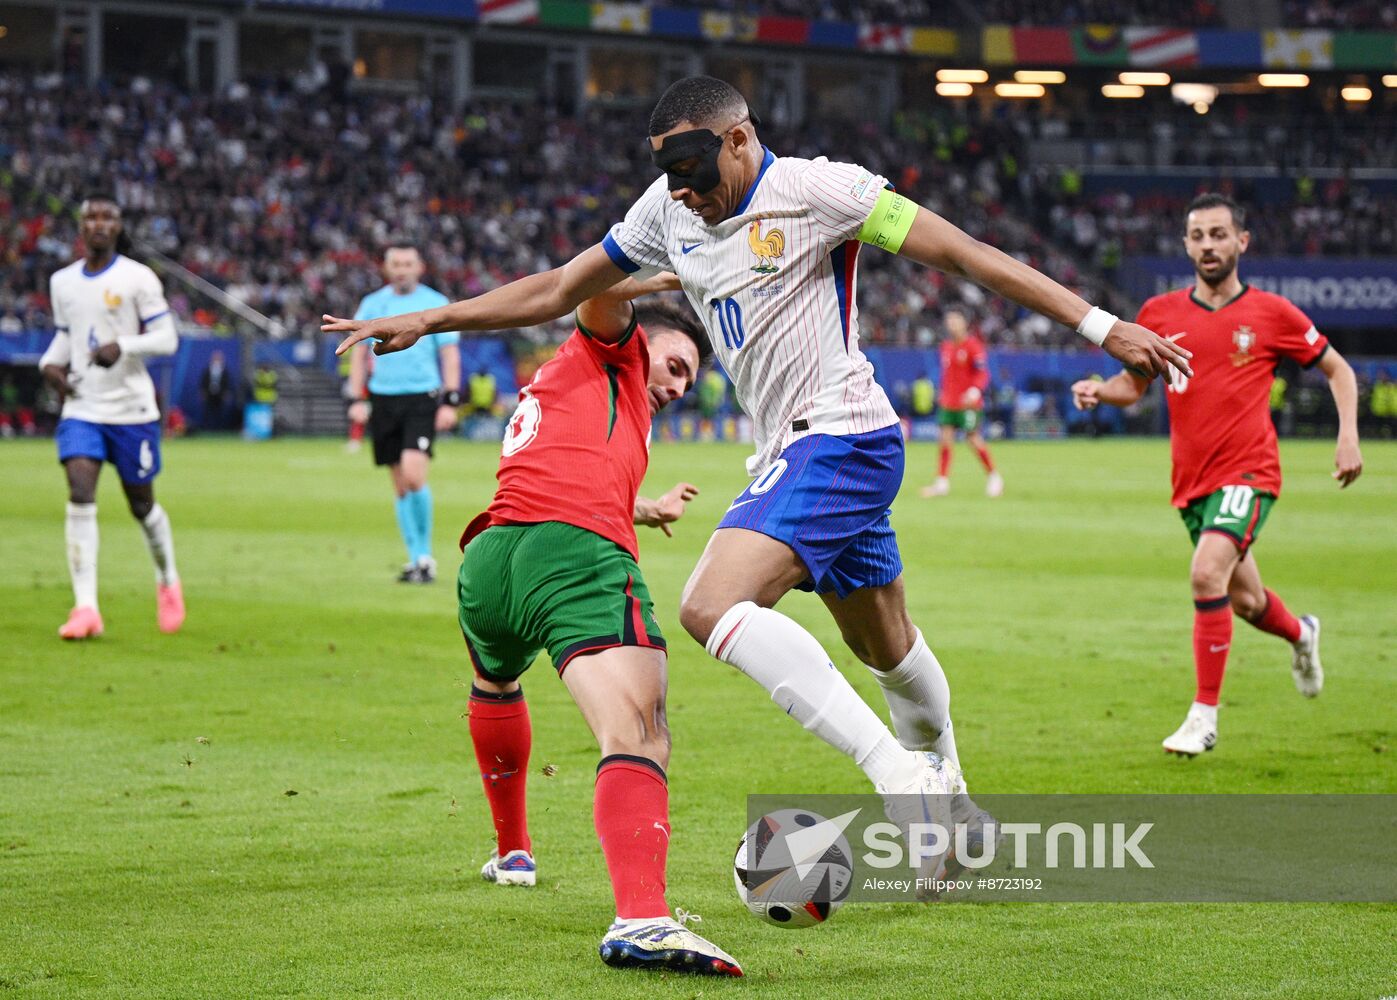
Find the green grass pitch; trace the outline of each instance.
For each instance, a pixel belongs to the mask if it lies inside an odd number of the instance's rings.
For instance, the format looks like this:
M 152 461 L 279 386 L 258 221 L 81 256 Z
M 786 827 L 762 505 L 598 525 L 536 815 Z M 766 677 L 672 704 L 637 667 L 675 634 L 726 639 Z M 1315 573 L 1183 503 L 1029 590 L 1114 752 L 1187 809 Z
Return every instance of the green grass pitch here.
M 744 961 L 747 979 L 721 982 L 605 969 L 594 950 L 612 905 L 589 813 L 596 748 L 545 660 L 523 678 L 535 725 L 530 809 L 542 880 L 536 891 L 499 889 L 478 880 L 490 829 L 464 721 L 469 670 L 454 618 L 454 538 L 491 494 L 497 449 L 447 441 L 432 468 L 443 583 L 414 589 L 391 582 L 401 558 L 386 476 L 333 441 L 170 441 L 157 493 L 171 515 L 190 614 L 180 636 L 157 633 L 150 562 L 109 469 L 100 488 L 102 640 L 67 646 L 54 636 L 71 603 L 62 545 L 63 482 L 49 441 L 0 444 L 0 602 L 0 997 L 812 997 L 1378 997 L 1397 993 L 1397 905 L 1047 905 L 848 906 L 828 926 L 804 933 L 771 929 L 747 917 L 733 891 L 729 866 L 749 792 L 863 792 L 858 770 L 780 715 L 754 684 L 706 656 L 676 625 L 677 595 L 711 528 L 743 482 L 740 448 L 655 444 L 649 491 L 686 477 L 704 490 L 671 540 L 643 531 L 643 564 L 671 645 L 672 904 L 703 915 L 701 929 Z M 1295 610 L 1323 616 L 1328 687 L 1313 703 L 1296 695 L 1281 642 L 1239 625 L 1227 680 L 1219 750 L 1191 762 L 1165 757 L 1158 744 L 1179 722 L 1192 694 L 1187 536 L 1167 501 L 1167 446 L 1162 440 L 998 445 L 1007 495 L 989 502 L 973 454 L 959 448 L 950 498 L 919 500 L 936 456 L 929 445 L 911 448 L 905 492 L 895 508 L 913 615 L 948 669 L 961 751 L 973 792 L 1394 792 L 1397 446 L 1367 444 L 1365 477 L 1342 494 L 1327 476 L 1333 448 L 1325 442 L 1285 444 L 1286 489 L 1256 549 L 1265 578 Z M 817 600 L 797 593 L 781 606 L 815 632 L 870 703 L 885 711 L 873 681 L 843 648 Z

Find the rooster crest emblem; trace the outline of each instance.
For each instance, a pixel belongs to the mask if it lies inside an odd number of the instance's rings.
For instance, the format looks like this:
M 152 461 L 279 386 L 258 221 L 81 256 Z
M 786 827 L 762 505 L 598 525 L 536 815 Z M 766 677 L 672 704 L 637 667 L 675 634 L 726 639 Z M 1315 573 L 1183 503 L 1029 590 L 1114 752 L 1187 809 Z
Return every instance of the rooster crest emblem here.
M 759 274 L 774 274 L 780 269 L 774 261 L 784 255 L 785 237 L 780 229 L 770 229 L 764 236 L 761 232 L 761 223 L 760 220 L 750 223 L 748 234 L 749 246 L 758 259 L 758 263 L 750 269 Z
M 103 296 L 104 302 L 108 309 L 114 310 L 120 307 L 123 301 L 121 296 L 112 292 L 108 289 L 103 291 Z

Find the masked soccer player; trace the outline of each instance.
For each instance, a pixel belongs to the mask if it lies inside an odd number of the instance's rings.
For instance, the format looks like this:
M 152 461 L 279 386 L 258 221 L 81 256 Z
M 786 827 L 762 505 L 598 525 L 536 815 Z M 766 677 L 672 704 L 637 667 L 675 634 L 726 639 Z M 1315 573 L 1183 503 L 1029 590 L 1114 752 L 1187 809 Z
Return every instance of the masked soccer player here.
M 1308 698 L 1318 695 L 1324 682 L 1319 652 L 1320 622 L 1312 614 L 1297 619 L 1276 594 L 1264 587 L 1251 549 L 1281 489 L 1281 473 L 1276 437 L 1268 406 L 1275 368 L 1284 357 L 1321 370 L 1328 380 L 1340 416 L 1334 478 L 1345 488 L 1360 475 L 1362 464 L 1357 432 L 1357 392 L 1354 371 L 1300 310 L 1284 298 L 1245 285 L 1236 270 L 1249 242 L 1243 210 L 1228 197 L 1204 193 L 1189 205 L 1183 242 L 1196 271 L 1195 286 L 1154 297 L 1142 306 L 1138 322 L 1193 350 L 1193 377 L 1175 380 L 1167 392 L 1173 466 L 1172 497 L 1195 546 L 1190 572 L 1195 611 L 1193 645 L 1197 685 L 1195 698 L 1181 727 L 1162 742 L 1165 751 L 1192 756 L 1215 747 L 1219 694 L 1232 638 L 1234 613 L 1261 630 L 1285 639 L 1292 647 L 1292 673 L 1297 689 Z M 1086 409 L 1105 403 L 1124 407 L 1141 398 L 1149 382 L 1130 370 L 1105 381 L 1079 381 L 1072 386 L 1076 406 Z
M 942 371 L 939 462 L 938 476 L 934 483 L 920 492 L 923 497 L 943 496 L 949 493 L 949 474 L 956 431 L 965 431 L 967 443 L 973 447 L 987 474 L 986 494 L 993 498 L 1003 495 L 1003 479 L 995 467 L 986 442 L 979 429 L 984 407 L 984 395 L 989 383 L 988 358 L 983 341 L 971 331 L 965 314 L 953 308 L 946 313 L 945 320 L 948 337 L 942 342 L 940 350 Z
M 340 349 L 374 336 L 381 352 L 402 349 L 433 330 L 496 330 L 553 319 L 628 275 L 664 268 L 676 271 L 755 427 L 757 453 L 747 464 L 754 481 L 731 504 L 688 583 L 681 604 L 681 623 L 710 653 L 759 682 L 785 714 L 854 761 L 887 798 L 889 816 L 904 827 L 931 811 L 945 823 L 945 793 L 964 792 L 949 714 L 949 689 L 941 666 L 906 613 L 900 558 L 888 513 L 903 476 L 904 448 L 897 417 L 858 346 L 855 262 L 864 243 L 963 276 L 1081 331 L 1119 359 L 1151 375 L 1186 366 L 1187 351 L 1091 306 L 1069 290 L 891 191 L 885 179 L 855 164 L 778 157 L 759 143 L 755 120 L 743 97 L 726 82 L 694 76 L 671 85 L 651 113 L 648 143 L 661 174 L 603 241 L 555 270 L 523 278 L 472 300 L 428 312 L 369 323 L 327 317 L 322 330 L 349 334 Z M 896 730 L 895 737 L 843 677 L 815 637 L 773 606 L 792 588 L 819 591 L 849 647 L 882 684 Z
M 96 486 L 104 461 L 116 467 L 132 515 L 139 522 L 156 570 L 158 627 L 165 633 L 177 632 L 186 618 L 169 517 L 154 496 L 153 482 L 161 469 L 161 427 L 154 386 L 143 359 L 172 354 L 177 349 L 177 331 L 155 272 L 122 253 L 128 244 L 118 203 L 108 194 L 92 194 L 81 203 L 80 228 L 86 256 L 55 273 L 49 283 L 56 334 L 39 362 L 44 377 L 64 401 L 56 438 L 69 489 L 65 531 L 75 605 L 58 635 L 71 641 L 101 635 L 105 626 L 98 607 Z
M 599 947 L 606 964 L 741 976 L 733 958 L 671 918 L 665 894 L 669 829 L 667 776 L 670 741 L 665 716 L 666 648 L 639 565 L 634 522 L 668 529 L 697 491 L 683 482 L 657 501 L 637 497 L 647 466 L 652 417 L 691 387 L 710 350 L 700 324 L 678 307 L 658 305 L 634 310 L 629 299 L 662 288 L 678 288 L 672 274 L 645 282 L 629 281 L 579 306 L 576 332 L 521 391 L 519 404 L 507 426 L 495 500 L 467 529 L 458 584 L 459 620 L 476 674 L 471 700 L 470 729 L 496 831 L 497 849 L 481 871 L 486 880 L 505 885 L 533 885 L 537 876 L 524 801 L 531 729 L 519 678 L 544 647 L 598 740 L 601 753 L 594 796 L 594 820 L 614 890 L 617 916 Z
M 435 434 L 454 428 L 460 403 L 460 363 L 457 333 L 443 332 L 400 353 L 376 360 L 370 373 L 366 347 L 352 352 L 346 395 L 351 401 L 348 412 L 351 424 L 367 423 L 373 445 L 375 465 L 388 467 L 395 495 L 396 518 L 408 558 L 397 579 L 403 583 L 434 583 L 437 565 L 432 555 L 433 499 L 427 480 Z M 383 272 L 389 283 L 363 299 L 355 316 L 366 320 L 447 304 L 447 297 L 420 281 L 426 267 L 416 247 L 391 244 L 384 253 Z M 366 383 L 369 397 L 363 400 Z

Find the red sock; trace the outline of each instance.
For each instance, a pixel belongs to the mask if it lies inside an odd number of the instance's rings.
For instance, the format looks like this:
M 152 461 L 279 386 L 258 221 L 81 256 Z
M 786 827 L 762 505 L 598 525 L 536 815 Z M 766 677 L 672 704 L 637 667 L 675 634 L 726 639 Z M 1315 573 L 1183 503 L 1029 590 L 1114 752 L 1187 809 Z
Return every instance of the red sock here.
M 987 473 L 994 473 L 994 464 L 987 446 L 983 445 L 978 445 L 975 449 L 980 460 Z
M 951 462 L 951 458 L 952 452 L 950 447 L 944 444 L 940 446 L 939 455 L 939 475 L 944 478 L 948 475 Z
M 1281 598 L 1267 588 L 1265 592 L 1267 603 L 1261 615 L 1250 623 L 1260 630 L 1280 637 L 1291 643 L 1298 641 L 1302 632 L 1300 620 L 1289 612 Z
M 471 692 L 469 727 L 496 833 L 498 854 L 502 857 L 514 850 L 531 851 L 531 842 L 527 831 L 526 782 L 531 743 L 531 725 L 527 706 L 521 688 L 512 694 L 498 695 L 473 687 Z
M 1207 705 L 1217 705 L 1233 631 L 1233 627 L 1229 597 L 1225 595 L 1215 598 L 1196 599 L 1193 642 L 1197 684 L 1196 702 Z
M 667 853 L 670 830 L 668 819 L 668 790 L 663 770 L 653 760 L 625 755 L 610 755 L 600 762 L 594 793 L 594 820 L 613 887 L 618 918 L 625 919 L 669 916 L 669 909 L 665 898 Z
M 349 430 L 349 440 L 352 442 L 362 441 L 365 435 L 366 424 L 362 422 L 351 422 Z

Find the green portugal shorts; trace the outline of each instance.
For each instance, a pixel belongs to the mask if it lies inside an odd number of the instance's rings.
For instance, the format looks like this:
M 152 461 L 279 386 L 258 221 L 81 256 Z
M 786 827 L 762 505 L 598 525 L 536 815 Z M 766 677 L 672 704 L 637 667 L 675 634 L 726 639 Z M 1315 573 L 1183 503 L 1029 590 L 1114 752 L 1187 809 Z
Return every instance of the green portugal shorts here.
M 1191 501 L 1180 513 L 1195 547 L 1202 533 L 1214 532 L 1228 535 L 1245 554 L 1261 530 L 1276 499 L 1273 494 L 1257 491 L 1247 485 L 1230 485 Z
M 573 657 L 621 646 L 638 646 L 663 650 L 667 647 L 654 616 L 652 600 L 635 559 L 613 542 L 586 530 L 557 521 L 525 525 L 493 525 L 468 542 L 458 578 L 458 619 L 475 669 L 489 680 L 512 681 L 528 669 L 541 650 L 546 649 L 560 674 Z
M 939 412 L 938 419 L 939 424 L 944 427 L 949 427 L 968 433 L 975 431 L 979 423 L 980 411 L 972 409 L 951 409 L 943 407 Z

